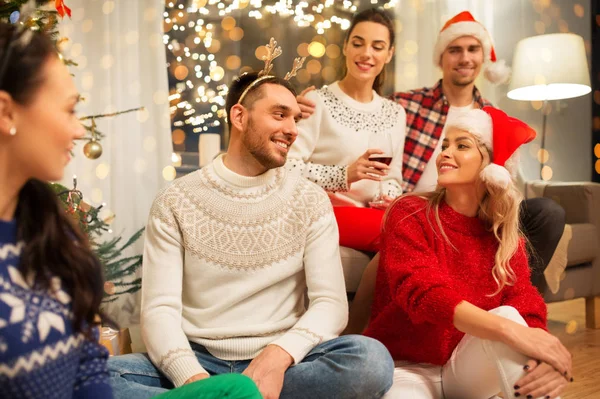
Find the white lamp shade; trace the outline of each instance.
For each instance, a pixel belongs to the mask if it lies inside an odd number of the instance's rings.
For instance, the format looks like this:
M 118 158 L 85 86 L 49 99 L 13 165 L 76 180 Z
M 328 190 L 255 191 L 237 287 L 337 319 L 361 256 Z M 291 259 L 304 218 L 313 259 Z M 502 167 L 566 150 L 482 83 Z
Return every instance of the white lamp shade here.
M 552 34 L 529 37 L 518 42 L 515 52 L 512 68 L 513 72 L 507 96 L 515 100 L 536 101 L 564 99 L 581 96 L 591 92 L 591 87 L 583 37 L 573 34 L 566 34 Z

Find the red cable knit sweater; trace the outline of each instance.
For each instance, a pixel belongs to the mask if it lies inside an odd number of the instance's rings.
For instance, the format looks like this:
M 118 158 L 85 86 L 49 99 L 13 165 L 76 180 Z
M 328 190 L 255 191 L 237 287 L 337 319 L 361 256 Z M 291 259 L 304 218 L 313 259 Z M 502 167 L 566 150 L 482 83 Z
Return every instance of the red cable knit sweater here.
M 455 307 L 464 300 L 487 311 L 503 305 L 515 307 L 530 326 L 546 329 L 547 315 L 546 305 L 534 286 L 530 283 L 528 263 L 524 245 L 521 245 L 510 263 L 518 279 L 513 286 L 507 286 L 495 296 L 487 296 L 496 292 L 497 286 L 491 273 L 498 244 L 493 235 L 478 218 L 467 217 L 458 213 L 445 203 L 440 204 L 439 214 L 445 233 L 456 249 L 451 246 L 441 234 L 433 210 L 427 215 L 426 200 L 418 197 L 406 197 L 397 202 L 390 210 L 386 220 L 371 319 L 365 334 L 382 342 L 388 349 L 394 359 L 442 365 L 448 361 L 454 349 L 465 334 L 453 327 L 453 316 Z

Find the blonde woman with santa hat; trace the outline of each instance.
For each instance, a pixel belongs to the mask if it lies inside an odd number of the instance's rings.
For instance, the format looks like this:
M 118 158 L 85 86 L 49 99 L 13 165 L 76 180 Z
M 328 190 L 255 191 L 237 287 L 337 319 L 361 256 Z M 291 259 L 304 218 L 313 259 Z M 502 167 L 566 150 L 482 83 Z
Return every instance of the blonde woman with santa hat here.
M 534 139 L 536 131 L 492 106 L 459 114 L 447 121 L 441 152 L 435 162 L 438 174 L 436 189 L 432 192 L 403 195 L 388 208 L 385 219 L 372 315 L 365 335 L 378 339 L 387 347 L 396 363 L 394 385 L 384 398 L 438 398 L 483 399 L 492 397 L 501 391 L 505 397 L 557 398 L 571 379 L 571 356 L 559 340 L 547 332 L 547 310 L 543 299 L 530 281 L 525 241 L 519 230 L 519 205 L 521 197 L 512 180 L 513 156 L 519 146 Z

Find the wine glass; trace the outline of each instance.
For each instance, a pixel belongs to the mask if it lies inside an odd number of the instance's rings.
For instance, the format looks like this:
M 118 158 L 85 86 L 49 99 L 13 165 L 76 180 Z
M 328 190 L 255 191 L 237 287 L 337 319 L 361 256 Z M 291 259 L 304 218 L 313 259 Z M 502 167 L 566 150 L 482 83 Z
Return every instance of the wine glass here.
M 380 154 L 372 154 L 368 159 L 382 163 L 383 163 L 389 166 L 393 157 L 393 146 L 391 133 L 387 131 L 382 132 L 374 132 L 370 134 L 368 145 L 369 149 L 378 149 L 384 152 Z M 382 207 L 385 203 L 382 184 L 382 180 L 380 180 L 378 193 L 369 204 L 372 207 Z

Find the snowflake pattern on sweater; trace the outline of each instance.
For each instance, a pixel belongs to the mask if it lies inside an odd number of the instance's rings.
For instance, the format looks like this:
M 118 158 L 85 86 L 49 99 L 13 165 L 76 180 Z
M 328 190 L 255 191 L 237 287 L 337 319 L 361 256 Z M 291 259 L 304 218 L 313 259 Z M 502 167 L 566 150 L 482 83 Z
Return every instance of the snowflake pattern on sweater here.
M 81 334 L 73 334 L 71 323 L 71 297 L 62 288 L 60 278 L 52 279 L 50 292 L 33 287 L 33 279 L 22 275 L 18 266 L 24 243 L 16 241 L 16 222 L 0 222 L 0 398 L 112 398 L 106 363 L 108 353 L 106 349 L 96 342 L 91 342 Z

